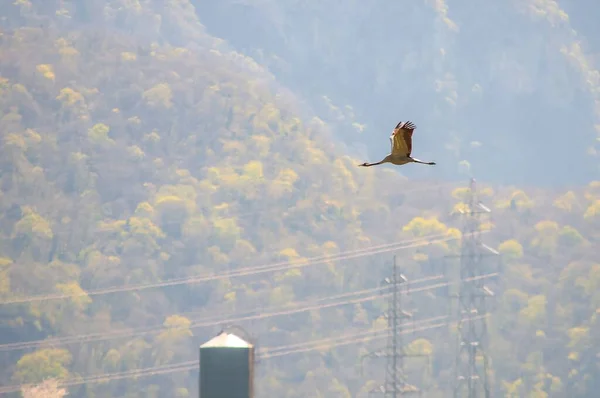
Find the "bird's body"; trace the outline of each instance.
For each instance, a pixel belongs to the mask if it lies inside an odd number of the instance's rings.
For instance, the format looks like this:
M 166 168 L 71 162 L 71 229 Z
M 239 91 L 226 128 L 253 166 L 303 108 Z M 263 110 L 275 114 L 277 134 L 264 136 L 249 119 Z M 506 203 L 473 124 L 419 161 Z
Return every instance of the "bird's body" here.
M 417 163 L 431 165 L 435 165 L 435 162 L 425 162 L 415 158 L 411 157 L 412 147 L 412 136 L 413 132 L 416 127 L 412 122 L 407 121 L 405 122 L 399 122 L 394 129 L 390 137 L 391 147 L 391 153 L 382 160 L 375 163 L 365 163 L 358 165 L 361 166 L 368 167 L 385 163 L 390 163 L 396 165 L 403 165 L 409 163 Z

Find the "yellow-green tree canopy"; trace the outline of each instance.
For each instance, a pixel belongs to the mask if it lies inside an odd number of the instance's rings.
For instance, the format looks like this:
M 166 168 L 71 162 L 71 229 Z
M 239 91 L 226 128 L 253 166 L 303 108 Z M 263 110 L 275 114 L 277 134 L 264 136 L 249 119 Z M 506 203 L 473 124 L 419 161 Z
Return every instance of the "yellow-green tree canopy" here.
M 66 378 L 69 374 L 68 367 L 72 360 L 71 354 L 66 349 L 41 349 L 30 354 L 26 354 L 16 363 L 16 370 L 13 376 L 13 380 L 20 383 L 39 383 L 48 378 Z

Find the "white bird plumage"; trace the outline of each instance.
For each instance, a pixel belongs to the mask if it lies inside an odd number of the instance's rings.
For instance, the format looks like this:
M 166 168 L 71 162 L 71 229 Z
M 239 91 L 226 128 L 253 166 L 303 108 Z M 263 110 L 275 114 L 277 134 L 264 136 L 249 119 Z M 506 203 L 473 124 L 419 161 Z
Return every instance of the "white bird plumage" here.
M 379 162 L 371 163 L 366 162 L 358 166 L 368 167 L 385 163 L 391 163 L 395 165 L 403 165 L 409 163 L 417 163 L 431 165 L 435 165 L 435 162 L 425 162 L 415 158 L 411 157 L 412 147 L 412 135 L 416 127 L 412 122 L 408 121 L 404 122 L 399 122 L 394 129 L 390 137 L 391 149 L 391 153 Z

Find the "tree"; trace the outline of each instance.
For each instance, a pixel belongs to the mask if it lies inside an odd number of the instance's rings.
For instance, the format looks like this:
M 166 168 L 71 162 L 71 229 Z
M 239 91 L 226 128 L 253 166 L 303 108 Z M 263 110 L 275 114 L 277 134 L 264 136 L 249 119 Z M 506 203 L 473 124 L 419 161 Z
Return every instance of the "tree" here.
M 535 225 L 535 229 L 539 234 L 532 240 L 531 245 L 534 248 L 540 253 L 544 255 L 551 256 L 555 253 L 557 246 L 559 234 L 559 227 L 557 223 L 553 221 L 541 221 Z
M 72 356 L 66 349 L 42 349 L 32 353 L 23 355 L 16 365 L 16 369 L 13 375 L 13 380 L 19 383 L 39 383 L 48 378 L 66 378 L 69 374 L 67 367 L 72 362 Z
M 173 106 L 172 101 L 173 95 L 171 87 L 166 83 L 160 83 L 149 89 L 144 92 L 143 95 L 144 100 L 146 101 L 148 105 L 154 108 L 158 107 L 162 107 L 168 109 Z
M 176 315 L 173 315 L 166 318 L 163 324 L 165 330 L 156 336 L 155 342 L 156 346 L 153 356 L 157 365 L 162 365 L 171 362 L 175 359 L 183 355 L 185 348 L 185 343 L 188 337 L 192 336 L 192 333 L 190 329 L 191 321 L 185 317 Z
M 61 398 L 69 394 L 67 392 L 64 388 L 60 388 L 57 381 L 52 379 L 48 379 L 38 385 L 29 387 L 23 387 L 21 391 L 23 398 Z
M 513 261 L 519 259 L 523 257 L 523 248 L 521 244 L 517 241 L 515 239 L 511 239 L 503 242 L 499 245 L 498 249 L 501 254 L 507 257 L 509 261 Z

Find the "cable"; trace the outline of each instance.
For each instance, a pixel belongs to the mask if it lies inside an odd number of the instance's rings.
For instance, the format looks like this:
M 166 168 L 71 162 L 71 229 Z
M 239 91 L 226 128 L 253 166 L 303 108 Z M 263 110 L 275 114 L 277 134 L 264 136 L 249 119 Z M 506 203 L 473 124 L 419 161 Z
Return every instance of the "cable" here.
M 106 288 L 81 292 L 72 294 L 53 294 L 16 298 L 10 299 L 0 302 L 0 305 L 23 303 L 27 303 L 76 297 L 83 296 L 94 296 L 120 292 L 137 291 L 147 289 L 218 280 L 238 276 L 245 276 L 277 271 L 281 271 L 293 268 L 300 268 L 312 265 L 321 264 L 330 261 L 335 261 L 361 257 L 402 249 L 423 246 L 428 244 L 458 239 L 454 237 L 448 237 L 434 241 L 428 241 L 427 238 L 432 238 L 446 236 L 443 234 L 437 234 L 404 241 L 373 246 L 367 248 L 338 253 L 335 255 L 314 257 L 302 260 L 291 261 L 251 267 L 247 267 L 214 275 L 196 276 L 173 279 L 155 283 Z
M 336 341 L 331 344 L 320 344 L 315 347 L 297 349 L 285 350 L 271 354 L 268 353 L 263 356 L 260 356 L 261 359 L 267 359 L 280 356 L 311 351 L 326 348 L 352 344 L 365 341 L 387 337 L 387 335 L 385 334 L 368 337 L 348 340 L 343 338 L 331 338 Z M 436 324 L 424 326 L 416 328 L 401 331 L 402 334 L 415 333 L 413 332 L 428 330 L 448 325 L 451 322 L 441 322 Z M 475 320 L 487 316 L 485 315 L 480 315 L 471 319 Z M 387 328 L 376 331 L 378 335 L 387 330 Z M 442 318 L 446 316 L 437 317 L 429 318 L 430 321 L 436 318 Z
M 327 338 L 300 343 L 272 347 L 268 347 L 262 350 L 261 351 L 260 358 L 264 358 L 266 354 L 262 354 L 262 352 L 269 354 L 279 351 L 286 351 L 295 350 L 302 347 L 307 345 L 320 344 L 325 342 L 334 341 L 338 341 L 342 340 L 353 337 L 352 338 L 364 335 L 377 334 L 387 332 L 390 328 L 388 327 L 345 335 L 343 335 Z M 448 317 L 447 315 L 438 316 L 422 319 L 423 320 L 414 321 L 414 324 L 419 324 L 428 323 L 437 320 L 444 319 Z
M 391 293 L 378 294 L 331 303 L 323 304 L 316 304 L 317 302 L 331 300 L 332 298 L 341 297 L 352 295 L 358 295 L 373 291 L 387 289 L 388 285 L 380 288 L 374 288 L 322 298 L 301 308 L 294 308 L 258 314 L 228 318 L 222 319 L 218 321 L 211 320 L 209 321 L 200 319 L 191 323 L 188 328 L 193 329 L 202 327 L 219 326 L 225 323 L 235 323 L 244 321 L 271 318 L 277 316 L 289 315 L 316 310 L 351 304 L 356 304 L 375 300 L 380 298 L 389 296 Z M 0 345 L 0 351 L 11 351 L 37 347 L 48 345 L 53 347 L 76 343 L 84 343 L 107 340 L 126 337 L 141 336 L 146 334 L 157 333 L 167 329 L 165 326 L 155 326 L 150 328 L 134 330 L 123 330 L 101 333 L 69 336 L 26 342 L 11 343 Z M 444 282 L 417 288 L 411 288 L 411 293 L 435 289 L 447 286 L 457 282 Z M 498 276 L 497 272 L 476 277 L 463 279 L 464 282 Z M 411 284 L 423 282 L 442 278 L 444 276 L 438 275 L 411 281 Z
M 379 330 L 366 332 L 360 332 L 344 336 L 338 336 L 328 339 L 323 339 L 285 346 L 281 346 L 278 352 L 267 353 L 260 359 L 268 359 L 276 357 L 319 350 L 325 348 L 332 348 L 340 346 L 365 342 L 386 337 L 383 333 L 388 328 L 383 328 Z M 75 378 L 59 381 L 59 386 L 64 387 L 102 382 L 138 377 L 181 372 L 198 369 L 199 365 L 197 360 L 173 364 L 127 371 L 116 373 L 91 376 L 83 378 Z M 451 322 L 441 322 L 436 324 L 424 326 L 418 328 L 402 331 L 403 334 L 412 332 L 430 330 L 448 325 Z M 22 388 L 31 386 L 31 384 L 22 384 L 3 387 L 0 387 L 0 393 L 20 392 Z M 473 316 L 473 320 L 488 316 L 490 315 Z M 324 340 L 334 340 L 330 343 L 323 343 Z M 303 345 L 306 347 L 298 348 L 293 348 Z M 427 318 L 432 320 L 440 317 Z M 428 319 L 419 321 L 425 323 Z
M 226 318 L 222 318 L 216 320 L 212 317 L 197 319 L 189 328 L 196 328 L 204 326 L 215 326 L 225 323 L 237 322 L 247 320 L 267 318 L 274 316 L 285 315 L 312 310 L 316 303 L 351 296 L 355 296 L 389 288 L 389 286 L 382 286 L 374 288 L 365 289 L 358 291 L 339 294 L 322 298 L 312 301 L 307 301 L 292 303 L 282 306 L 273 308 L 270 313 L 266 313 L 257 314 L 250 312 L 243 313 Z M 149 328 L 142 328 L 135 330 L 124 329 L 102 333 L 84 334 L 80 335 L 68 336 L 24 342 L 10 343 L 0 345 L 0 351 L 11 351 L 21 349 L 38 347 L 44 345 L 58 346 L 73 343 L 84 342 L 101 341 L 116 338 L 138 336 L 149 333 L 158 332 L 168 329 L 161 325 L 157 325 Z M 442 274 L 415 280 L 410 283 L 419 283 L 442 278 Z M 290 311 L 285 311 L 285 308 L 293 307 L 294 305 L 303 304 L 306 306 L 299 308 L 295 308 Z M 349 302 L 343 301 L 334 305 L 343 305 Z M 380 296 L 371 296 L 373 299 Z M 278 310 L 278 312 L 271 312 L 274 310 Z
M 372 288 L 364 289 L 358 291 L 342 293 L 324 297 L 311 300 L 307 300 L 288 303 L 281 306 L 281 308 L 291 307 L 295 307 L 300 304 L 312 304 L 323 301 L 336 299 L 345 297 L 352 296 L 364 293 L 369 293 L 386 289 L 390 289 L 388 285 L 384 285 L 376 287 Z M 418 279 L 411 281 L 411 283 L 418 283 L 438 279 L 445 277 L 441 274 L 436 275 Z M 196 314 L 201 311 L 190 311 L 181 313 L 179 315 L 187 315 Z M 247 311 L 243 314 L 251 313 L 253 314 L 257 311 Z M 211 319 L 215 318 L 214 316 L 210 316 Z

